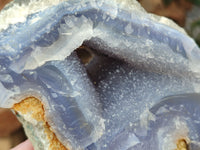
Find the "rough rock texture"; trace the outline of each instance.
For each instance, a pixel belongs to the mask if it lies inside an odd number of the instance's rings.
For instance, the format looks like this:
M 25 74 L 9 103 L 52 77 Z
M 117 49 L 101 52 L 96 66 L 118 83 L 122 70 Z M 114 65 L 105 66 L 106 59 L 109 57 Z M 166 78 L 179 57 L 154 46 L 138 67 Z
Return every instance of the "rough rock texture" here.
M 27 129 L 27 135 L 32 136 L 34 136 L 31 134 L 34 134 L 35 137 L 30 139 L 36 144 L 34 145 L 35 149 L 39 149 L 43 150 L 47 149 L 58 150 L 67 150 L 67 148 L 66 148 L 60 143 L 47 122 L 46 122 L 44 110 L 43 105 L 38 99 L 32 97 L 22 100 L 21 102 L 14 105 L 13 108 L 16 111 L 19 118 L 23 118 L 25 119 L 24 121 L 22 121 L 24 124 L 24 128 Z M 31 133 L 30 134 L 30 129 L 29 130 L 26 128 L 30 128 L 31 124 L 32 123 L 32 125 L 40 127 L 35 129 L 33 126 L 34 131 L 31 131 L 35 133 Z M 36 121 L 34 122 L 28 122 L 29 121 L 28 118 L 32 118 L 32 121 Z M 27 120 L 27 123 L 24 122 Z M 40 143 L 41 141 L 41 144 L 37 144 Z
M 168 19 L 148 14 L 144 10 L 136 1 L 120 1 L 89 0 L 55 1 L 47 0 L 31 1 L 16 1 L 8 5 L 0 15 L 0 21 L 3 22 L 0 27 L 0 103 L 0 107 L 14 108 L 18 113 L 20 119 L 23 123 L 27 133 L 34 143 L 36 149 L 53 149 L 51 145 L 69 149 L 106 150 L 114 149 L 119 150 L 127 149 L 146 150 L 166 150 L 179 149 L 183 140 L 188 148 L 199 149 L 200 133 L 199 107 L 200 77 L 199 65 L 200 61 L 200 51 L 194 40 L 187 35 L 184 30 Z M 89 57 L 85 62 L 80 54 L 81 47 Z

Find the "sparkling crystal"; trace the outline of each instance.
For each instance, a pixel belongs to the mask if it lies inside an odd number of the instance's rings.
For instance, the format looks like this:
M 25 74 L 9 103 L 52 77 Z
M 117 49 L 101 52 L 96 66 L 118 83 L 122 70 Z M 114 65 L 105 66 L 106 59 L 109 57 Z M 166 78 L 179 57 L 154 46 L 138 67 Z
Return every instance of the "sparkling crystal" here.
M 27 135 L 33 143 L 35 150 L 73 149 L 100 150 L 168 150 L 184 148 L 200 149 L 200 108 L 200 73 L 199 69 L 200 57 L 200 51 L 195 42 L 186 34 L 184 30 L 171 21 L 165 18 L 146 13 L 137 1 L 115 0 L 110 1 L 98 0 L 70 0 L 66 1 L 58 0 L 42 0 L 20 1 L 16 0 L 8 5 L 0 14 L 0 103 L 0 107 L 12 108 L 24 125 Z

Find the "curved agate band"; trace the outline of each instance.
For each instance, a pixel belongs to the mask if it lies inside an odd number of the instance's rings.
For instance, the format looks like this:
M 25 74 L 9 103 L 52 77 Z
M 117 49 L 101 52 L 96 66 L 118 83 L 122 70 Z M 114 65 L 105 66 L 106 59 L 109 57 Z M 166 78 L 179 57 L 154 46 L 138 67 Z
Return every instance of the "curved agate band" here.
M 0 88 L 2 92 L 0 96 L 0 107 L 11 107 L 16 103 L 25 98 L 31 96 L 35 96 L 43 102 L 47 116 L 47 120 L 51 127 L 55 132 L 61 142 L 66 146 L 70 145 L 73 149 L 84 148 L 104 149 L 113 148 L 112 141 L 118 141 L 114 136 L 124 134 L 121 144 L 127 149 L 131 147 L 145 145 L 138 134 L 124 131 L 133 129 L 129 125 L 137 122 L 146 106 L 148 110 L 160 101 L 165 96 L 187 93 L 199 93 L 199 49 L 192 39 L 186 35 L 183 31 L 168 20 L 169 26 L 162 23 L 163 18 L 158 18 L 147 14 L 140 8 L 136 2 L 123 4 L 115 1 L 113 3 L 106 1 L 70 1 L 63 2 L 39 12 L 28 15 L 25 22 L 10 25 L 7 29 L 1 31 L 0 36 L 0 63 L 1 67 L 0 76 L 1 83 Z M 102 69 L 98 66 L 88 66 L 84 68 L 73 51 L 83 44 L 94 50 L 95 56 L 106 68 Z M 87 73 L 91 75 L 93 70 L 100 70 L 98 76 L 101 80 L 98 82 L 98 86 L 93 85 L 88 78 Z M 137 123 L 134 127 L 139 130 L 144 125 L 138 126 Z M 145 132 L 142 138 L 147 139 L 149 135 Z M 125 139 L 129 135 L 131 139 Z
M 133 43 L 141 43 L 141 45 L 148 44 L 152 49 L 152 54 L 155 50 L 156 53 L 160 52 L 155 48 L 159 46 L 182 55 L 181 57 L 185 57 L 190 58 L 191 61 L 195 61 L 199 56 L 198 48 L 192 39 L 180 32 L 161 23 L 162 19 L 155 18 L 136 8 L 132 8 L 135 12 L 131 13 L 118 3 L 113 4 L 109 2 L 84 1 L 79 4 L 79 1 L 75 2 L 67 1 L 69 2 L 63 2 L 56 6 L 51 7 L 41 12 L 38 12 L 34 14 L 28 14 L 26 23 L 19 23 L 11 26 L 6 30 L 0 34 L 1 39 L 0 46 L 2 55 L 6 57 L 6 51 L 9 51 L 10 61 L 7 61 L 7 66 L 11 66 L 12 69 L 18 72 L 28 69 L 32 69 L 44 63 L 45 61 L 57 59 L 63 59 L 69 55 L 74 49 L 80 46 L 83 41 L 93 38 L 97 38 L 101 40 L 111 47 L 117 47 L 119 51 L 111 50 L 111 54 L 123 56 L 130 61 L 134 61 L 132 55 L 128 56 L 129 53 L 136 55 L 141 47 L 136 47 L 132 49 Z M 76 38 L 81 34 L 80 41 L 72 43 L 77 46 L 72 48 L 64 47 L 69 50 L 62 52 L 62 46 L 57 52 L 56 50 L 48 52 L 43 53 L 44 50 L 40 47 L 48 47 L 64 36 L 68 46 L 71 45 L 69 39 Z M 128 47 L 121 47 L 115 43 L 110 43 L 109 41 L 105 41 L 104 36 L 109 36 L 110 39 L 120 39 L 121 43 L 124 43 L 132 45 Z M 166 56 L 160 60 L 156 58 L 156 54 L 153 54 L 157 61 L 161 61 L 161 63 L 169 63 Z M 16 66 L 11 65 L 11 60 L 14 64 L 23 60 L 25 66 Z M 21 56 L 25 56 L 32 63 L 32 67 L 30 64 L 26 65 L 27 61 Z M 142 54 L 138 54 L 137 58 L 148 58 L 148 56 L 142 56 Z M 50 54 L 55 54 L 56 51 L 57 58 L 52 57 Z M 85 31 L 81 30 L 81 25 L 85 30 Z M 86 29 L 89 32 L 85 36 Z M 59 52 L 63 54 L 63 56 L 59 56 Z M 44 58 L 39 57 L 42 53 Z M 34 53 L 33 51 L 37 51 L 38 55 Z M 76 33 L 72 32 L 77 28 L 80 29 L 76 29 Z M 147 16 L 142 17 L 143 13 Z M 13 39 L 9 39 L 11 35 Z M 123 49 L 127 49 L 124 53 Z M 128 41 L 124 40 L 128 38 Z M 181 63 L 174 60 L 177 63 Z M 173 27 L 176 28 L 175 24 Z

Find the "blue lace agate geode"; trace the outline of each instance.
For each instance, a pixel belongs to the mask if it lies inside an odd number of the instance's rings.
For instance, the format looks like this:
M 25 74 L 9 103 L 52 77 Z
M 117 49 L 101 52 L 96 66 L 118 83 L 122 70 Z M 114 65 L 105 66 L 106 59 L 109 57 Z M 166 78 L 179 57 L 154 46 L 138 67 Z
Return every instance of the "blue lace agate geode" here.
M 28 97 L 37 97 L 44 105 L 46 119 L 52 130 L 63 145 L 71 149 L 106 150 L 173 150 L 177 148 L 177 141 L 183 139 L 188 148 L 195 149 L 200 149 L 200 85 L 200 73 L 199 69 L 200 57 L 200 50 L 192 39 L 179 27 L 171 21 L 165 18 L 146 13 L 136 1 L 77 0 L 61 1 L 39 0 L 37 1 L 15 1 L 9 4 L 0 14 L 0 92 L 0 106 L 10 108 L 15 104 Z M 35 143 L 35 149 L 48 149 L 45 144 L 49 143 L 40 137 L 39 133 L 34 136 L 28 135 Z M 31 117 L 21 115 L 24 124 L 28 122 L 27 130 L 41 131 L 40 127 L 37 122 L 31 123 Z M 82 55 L 80 50 L 90 54 L 91 58 L 86 63 L 81 63 Z M 38 140 L 41 146 L 36 146 Z

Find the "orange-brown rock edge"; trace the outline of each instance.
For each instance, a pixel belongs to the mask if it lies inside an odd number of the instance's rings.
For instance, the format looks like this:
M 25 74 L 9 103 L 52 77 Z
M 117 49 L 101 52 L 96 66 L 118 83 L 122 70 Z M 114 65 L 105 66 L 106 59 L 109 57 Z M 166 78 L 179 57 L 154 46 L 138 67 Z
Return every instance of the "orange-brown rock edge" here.
M 51 150 L 70 150 L 64 146 L 63 145 L 57 138 L 53 131 L 51 129 L 48 123 L 45 118 L 45 112 L 43 106 L 43 105 L 40 100 L 39 100 L 34 97 L 29 97 L 14 105 L 13 108 L 17 113 L 24 114 L 24 115 L 30 113 L 32 118 L 38 121 L 42 122 L 46 135 L 49 140 L 50 145 L 48 149 Z
M 177 148 L 174 150 L 189 150 L 188 147 L 188 145 L 185 139 L 181 139 L 179 140 L 178 140 L 177 144 Z

